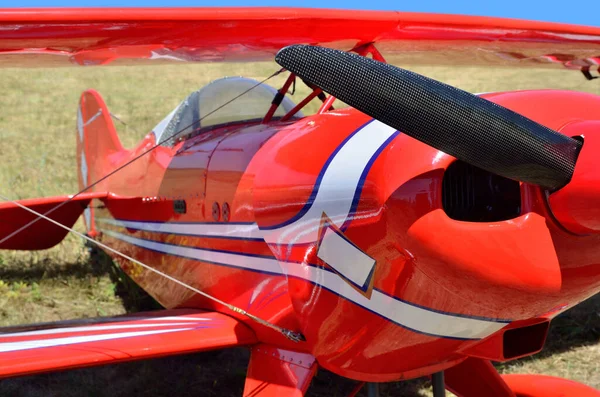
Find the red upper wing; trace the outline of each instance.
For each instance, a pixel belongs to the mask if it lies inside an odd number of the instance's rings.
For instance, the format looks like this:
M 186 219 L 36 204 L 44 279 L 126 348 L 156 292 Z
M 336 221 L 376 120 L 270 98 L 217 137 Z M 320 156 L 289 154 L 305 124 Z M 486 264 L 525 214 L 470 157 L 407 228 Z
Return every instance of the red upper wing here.
M 123 317 L 91 319 L 41 325 L 0 329 L 0 377 L 22 375 L 46 371 L 96 365 L 208 350 L 251 344 L 257 342 L 254 334 L 248 327 L 234 319 L 220 313 L 185 310 L 168 310 L 156 312 L 142 313 Z
M 0 9 L 0 66 L 91 64 L 136 63 L 140 61 L 242 61 L 271 60 L 276 51 L 289 44 L 302 43 L 317 44 L 347 50 L 359 45 L 373 42 L 386 57 L 398 56 L 401 63 L 445 64 L 565 66 L 576 69 L 597 65 L 600 60 L 600 28 L 497 18 L 413 13 L 285 8 L 243 8 L 115 9 Z

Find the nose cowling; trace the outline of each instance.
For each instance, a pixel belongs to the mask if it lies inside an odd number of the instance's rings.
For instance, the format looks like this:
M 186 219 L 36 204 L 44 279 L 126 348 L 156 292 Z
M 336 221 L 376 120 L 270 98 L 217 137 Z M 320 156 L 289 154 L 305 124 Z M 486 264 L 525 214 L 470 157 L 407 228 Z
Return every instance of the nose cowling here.
M 482 299 L 477 296 L 488 288 L 512 290 L 543 294 L 559 292 L 561 287 L 561 273 L 551 236 L 544 217 L 535 213 L 527 213 L 509 221 L 476 223 L 456 221 L 449 218 L 442 209 L 437 209 L 422 217 L 413 224 L 407 232 L 412 252 L 420 258 L 427 272 L 432 274 L 440 284 L 462 289 L 461 296 L 468 290 L 472 291 L 472 299 Z
M 439 289 L 418 266 L 418 259 L 407 248 L 406 230 L 412 222 L 439 206 L 439 193 L 444 170 L 454 159 L 351 109 L 298 121 L 289 130 L 280 132 L 262 147 L 255 160 L 265 164 L 254 177 L 253 200 L 257 222 L 265 239 L 287 276 L 290 297 L 302 331 L 321 365 L 349 377 L 372 381 L 385 381 L 405 377 L 421 376 L 450 366 L 461 357 L 455 353 L 462 345 L 487 336 L 503 327 L 507 323 L 461 317 L 466 308 L 455 295 L 452 301 L 438 300 Z M 396 194 L 403 186 L 405 195 L 399 204 Z M 434 349 L 422 349 L 423 344 L 436 344 Z M 448 308 L 459 310 L 456 314 L 442 312 Z M 415 359 L 403 360 L 407 355 Z
M 600 234 L 600 174 L 597 167 L 598 159 L 597 155 L 600 149 L 600 121 L 584 121 L 569 124 L 561 132 L 567 135 L 577 136 L 583 140 L 583 146 L 571 182 L 566 186 L 550 196 L 549 203 L 554 215 L 561 224 L 570 231 L 579 235 Z

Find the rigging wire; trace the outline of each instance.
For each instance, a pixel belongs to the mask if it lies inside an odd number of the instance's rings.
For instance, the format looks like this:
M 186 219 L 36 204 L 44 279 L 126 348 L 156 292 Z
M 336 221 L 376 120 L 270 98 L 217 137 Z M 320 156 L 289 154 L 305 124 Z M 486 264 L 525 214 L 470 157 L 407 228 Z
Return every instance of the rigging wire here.
M 300 333 L 281 327 L 254 315 L 240 308 L 225 302 L 182 281 L 158 270 L 134 258 L 89 237 L 52 219 L 47 216 L 72 200 L 79 195 L 92 188 L 98 184 L 157 148 L 164 143 L 172 139 L 212 114 L 218 111 L 272 78 L 286 70 L 282 68 L 221 105 L 206 115 L 160 141 L 150 148 L 86 187 L 59 204 L 44 213 L 41 213 L 29 208 L 18 202 L 0 194 L 0 199 L 10 202 L 19 207 L 37 216 L 29 222 L 0 240 L 0 245 L 4 242 L 41 219 L 44 219 L 100 247 L 137 264 L 145 269 L 165 278 L 189 290 L 226 307 L 233 312 L 243 315 L 260 324 L 275 330 L 294 342 L 306 341 L 304 336 Z
M 272 78 L 282 73 L 285 69 L 282 68 L 272 74 L 221 105 L 207 114 L 183 128 L 157 143 L 153 146 L 127 162 L 81 190 L 64 201 L 48 210 L 42 215 L 48 215 L 71 201 L 76 197 L 92 188 L 124 168 L 128 166 L 142 157 L 151 152 L 169 140 L 174 138 L 196 124 L 201 122 L 202 120 L 218 111 Z M 29 227 L 41 219 L 42 217 L 38 216 L 29 222 L 0 240 L 0 245 L 25 229 Z
M 116 120 L 125 126 L 127 126 L 129 125 L 120 118 L 111 112 L 109 112 L 109 115 L 115 120 Z
M 134 258 L 77 231 L 72 228 L 66 226 L 57 221 L 52 219 L 41 213 L 29 208 L 24 205 L 1 194 L 0 195 L 1 199 L 12 203 L 29 212 L 35 215 L 40 219 L 44 219 L 102 248 L 133 262 L 144 268 L 200 295 L 226 307 L 232 311 L 247 317 L 263 325 L 279 332 L 289 339 L 295 342 L 305 341 L 304 336 L 300 333 L 278 326 L 231 304 L 225 302 L 184 282 L 152 267 Z

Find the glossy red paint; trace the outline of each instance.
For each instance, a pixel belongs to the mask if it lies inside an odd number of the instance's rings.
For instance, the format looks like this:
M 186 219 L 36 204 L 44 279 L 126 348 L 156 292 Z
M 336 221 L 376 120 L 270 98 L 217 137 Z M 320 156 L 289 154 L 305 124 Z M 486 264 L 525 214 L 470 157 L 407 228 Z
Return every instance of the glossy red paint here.
M 600 203 L 598 199 L 600 191 L 600 176 L 597 170 L 596 161 L 600 148 L 600 121 L 585 121 L 570 123 L 561 130 L 563 134 L 581 137 L 584 141 L 584 145 L 579 155 L 573 177 L 570 183 L 562 189 L 550 195 L 549 202 L 552 213 L 565 228 L 574 233 L 583 235 L 600 233 Z
M 231 206 L 230 224 L 258 224 L 261 238 L 250 240 L 137 231 L 113 225 L 103 225 L 104 230 L 174 245 L 251 256 L 278 266 L 287 263 L 278 274 L 250 271 L 242 266 L 234 267 L 146 251 L 106 235 L 105 242 L 228 302 L 253 309 L 255 314 L 281 325 L 303 331 L 309 343 L 294 346 L 280 337 L 278 342 L 285 346 L 312 352 L 322 366 L 354 379 L 377 381 L 419 376 L 454 365 L 469 351 L 477 352 L 478 340 L 499 330 L 511 321 L 533 319 L 559 306 L 566 308 L 592 294 L 600 284 L 589 277 L 586 286 L 578 268 L 566 271 L 563 264 L 574 252 L 554 249 L 558 242 L 572 238 L 553 223 L 535 194 L 526 193 L 537 188 L 524 186 L 522 216 L 509 221 L 474 224 L 450 220 L 442 210 L 440 197 L 443 172 L 454 159 L 401 134 L 393 137 L 377 155 L 366 174 L 354 216 L 345 226 L 344 235 L 378 263 L 372 280 L 377 299 L 394 299 L 399 308 L 426 307 L 425 313 L 448 314 L 436 320 L 473 321 L 483 327 L 476 333 L 454 339 L 396 324 L 380 313 L 383 306 L 353 295 L 352 287 L 339 278 L 332 284 L 311 281 L 320 274 L 330 278 L 329 266 L 316 256 L 319 242 L 292 244 L 278 242 L 279 234 L 268 229 L 295 217 L 307 204 L 324 169 L 335 150 L 370 120 L 354 110 L 340 110 L 302 119 L 296 122 L 222 128 L 178 144 L 172 162 L 153 179 L 148 171 L 141 184 L 157 196 L 136 205 L 110 205 L 99 215 L 129 221 L 189 222 L 214 223 L 210 209 L 214 203 Z M 213 304 L 117 258 L 134 279 L 168 307 L 193 306 L 224 310 Z M 562 124 L 582 113 L 571 93 L 564 93 L 574 109 L 562 104 L 560 92 L 547 92 L 546 108 L 561 107 L 561 113 L 553 112 Z M 541 93 L 532 91 L 489 95 L 515 108 L 531 103 Z M 272 331 L 248 322 L 263 342 L 279 338 Z M 172 208 L 174 198 L 185 198 L 189 212 L 175 215 Z M 589 245 L 591 257 L 595 240 L 578 241 L 579 250 Z M 119 195 L 132 194 L 131 187 L 115 187 Z M 357 360 L 360 351 L 381 352 Z M 600 272 L 597 266 L 586 267 L 586 274 Z M 151 180 L 160 181 L 161 186 L 150 187 Z M 434 327 L 435 332 L 455 332 Z M 411 356 L 411 361 L 393 358 Z M 546 122 L 556 128 L 558 122 Z
M 2 202 L 0 206 L 2 216 L 0 224 L 0 240 L 4 239 L 20 228 L 26 227 L 23 231 L 16 234 L 0 244 L 0 249 L 35 250 L 47 249 L 54 246 L 62 241 L 69 231 L 62 229 L 48 221 L 43 219 L 39 219 L 34 215 L 9 202 Z M 71 228 L 93 199 L 105 198 L 108 194 L 104 192 L 97 193 L 82 193 L 73 198 L 72 196 L 60 196 L 37 199 L 20 200 L 21 204 L 38 212 L 46 213 L 59 205 L 61 206 L 47 215 L 48 217 Z
M 533 186 L 522 185 L 522 216 L 502 222 L 470 223 L 451 220 L 445 215 L 441 201 L 441 186 L 445 169 L 454 161 L 451 157 L 384 126 L 351 109 L 328 112 L 292 122 L 227 126 L 211 130 L 168 147 L 159 146 L 145 161 L 137 162 L 100 186 L 113 194 L 95 214 L 94 223 L 102 233 L 102 241 L 174 277 L 282 327 L 303 332 L 308 341 L 297 344 L 272 331 L 120 258 L 114 258 L 126 272 L 166 307 L 193 307 L 224 312 L 252 328 L 258 340 L 285 349 L 309 353 L 325 368 L 345 376 L 365 381 L 384 381 L 421 376 L 454 366 L 470 355 L 503 360 L 504 334 L 510 328 L 528 325 L 550 312 L 551 317 L 599 290 L 600 259 L 596 236 L 580 237 L 564 232 L 548 213 L 543 193 Z M 556 129 L 576 119 L 597 117 L 593 106 L 582 108 L 577 104 L 596 99 L 584 94 L 550 91 L 488 94 L 489 98 Z M 340 276 L 334 265 L 323 261 L 317 254 L 324 238 L 323 218 L 376 263 L 367 293 Z M 132 159 L 155 142 L 152 133 L 136 149 L 117 149 L 90 166 L 109 171 Z M 104 121 L 92 107 L 83 112 L 83 142 L 99 133 L 93 126 Z M 212 207 L 230 207 L 229 222 L 224 222 L 220 212 L 215 223 Z M 174 200 L 186 201 L 186 213 L 175 212 Z M 351 185 L 345 197 L 344 185 L 330 185 L 329 179 Z M 329 206 L 327 196 L 334 189 L 336 206 Z M 530 104 L 536 101 L 546 108 L 545 114 Z M 355 144 L 367 154 L 345 150 Z M 375 138 L 381 143 L 369 148 Z M 577 259 L 583 251 L 587 260 Z
M 595 64 L 587 59 L 600 56 L 600 28 L 498 18 L 435 14 L 405 13 L 390 11 L 366 11 L 293 8 L 117 8 L 67 8 L 63 9 L 0 9 L 0 23 L 3 33 L 0 43 L 2 65 L 92 65 L 154 63 L 178 61 L 244 61 L 271 60 L 276 51 L 288 44 L 311 43 L 346 50 L 373 42 L 385 57 L 402 56 L 402 63 L 506 65 L 558 66 L 576 69 L 587 68 Z
M 437 209 L 423 216 L 412 224 L 407 232 L 414 256 L 431 258 L 432 269 L 424 266 L 423 270 L 431 274 L 436 273 L 434 277 L 447 279 L 446 283 L 452 283 L 457 277 L 469 279 L 473 283 L 500 287 L 504 292 L 507 287 L 511 289 L 543 294 L 560 292 L 562 281 L 559 263 L 554 251 L 552 239 L 543 216 L 533 213 L 527 213 L 508 222 L 497 222 L 481 223 L 457 222 L 447 217 L 443 209 Z M 448 269 L 440 268 L 439 263 L 454 263 L 461 264 L 454 268 Z M 435 239 L 431 239 L 431 229 L 440 234 Z M 468 258 L 463 257 L 465 251 L 472 252 Z M 489 252 L 495 251 L 496 255 L 490 256 Z M 492 289 L 487 293 L 496 294 Z M 504 247 L 498 250 L 499 245 Z
M 481 396 L 498 397 L 600 397 L 600 391 L 573 381 L 549 376 L 512 374 L 499 376 L 490 361 L 470 358 L 460 364 L 446 371 L 445 377 L 447 388 L 460 397 L 477 397 Z
M 517 397 L 514 392 L 506 383 L 493 366 L 490 361 L 476 358 L 468 358 L 458 365 L 453 367 L 445 372 L 446 388 L 458 396 L 463 397 L 478 397 L 482 396 L 491 397 Z
M 543 344 L 549 319 L 600 290 L 600 236 L 573 234 L 573 227 L 593 228 L 597 219 L 580 212 L 596 174 L 590 159 L 596 145 L 593 120 L 600 119 L 600 98 L 589 94 L 547 90 L 494 93 L 482 96 L 560 132 L 585 136 L 584 149 L 572 183 L 550 195 L 535 186 L 520 184 L 520 213 L 504 221 L 468 222 L 449 218 L 442 202 L 444 174 L 456 160 L 352 109 L 330 110 L 331 98 L 317 115 L 286 121 L 248 121 L 200 130 L 158 146 L 154 131 L 132 150 L 122 148 L 103 100 L 94 90 L 82 94 L 77 135 L 79 178 L 81 188 L 124 166 L 119 172 L 94 186 L 95 210 L 84 213 L 88 230 L 107 245 L 181 281 L 274 324 L 303 334 L 307 341 L 296 343 L 273 330 L 144 268 L 111 254 L 126 273 L 168 309 L 211 310 L 229 326 L 252 330 L 246 343 L 260 343 L 253 348 L 245 395 L 302 395 L 318 366 L 353 379 L 376 382 L 412 378 L 447 369 L 448 387 L 462 395 L 518 396 L 529 392 L 520 380 L 504 382 L 487 359 L 502 361 L 535 353 Z M 409 44 L 419 59 L 435 62 L 434 51 L 442 47 L 444 63 L 454 62 L 458 53 L 465 63 L 548 62 L 575 68 L 600 49 L 600 29 L 485 18 L 366 12 L 358 20 L 352 12 L 289 9 L 181 10 L 90 10 L 61 11 L 11 11 L 0 14 L 0 26 L 15 26 L 0 43 L 18 61 L 27 60 L 27 54 L 59 54 L 79 63 L 105 64 L 128 58 L 179 58 L 192 61 L 265 59 L 283 45 L 308 41 L 345 49 L 363 49 L 377 58 L 401 53 Z M 39 372 L 44 364 L 30 361 L 18 373 Z M 204 336 L 208 347 L 220 339 L 213 334 Z M 154 39 L 159 30 L 169 45 Z M 485 50 L 488 57 L 479 57 L 475 48 Z M 93 359 L 86 358 L 78 364 L 92 365 Z M 127 342 L 116 339 L 111 349 Z M 266 32 L 285 31 L 277 37 Z M 203 34 L 189 35 L 190 28 Z M 34 37 L 37 49 L 29 48 Z
M 21 375 L 52 370 L 58 370 L 136 360 L 175 354 L 219 349 L 256 343 L 256 338 L 250 329 L 228 316 L 218 313 L 193 310 L 157 311 L 110 318 L 92 319 L 54 323 L 48 328 L 43 325 L 3 328 L 0 337 L 0 377 Z
M 307 390 L 317 370 L 317 364 L 314 358 L 309 354 L 295 352 L 278 348 L 264 344 L 259 344 L 251 348 L 251 356 L 243 394 L 244 397 L 253 397 L 257 396 L 266 397 L 302 397 Z
M 539 375 L 531 375 L 512 374 L 508 375 L 503 375 L 502 378 L 515 393 L 517 397 L 596 397 L 600 396 L 600 391 L 573 381 L 554 377 Z

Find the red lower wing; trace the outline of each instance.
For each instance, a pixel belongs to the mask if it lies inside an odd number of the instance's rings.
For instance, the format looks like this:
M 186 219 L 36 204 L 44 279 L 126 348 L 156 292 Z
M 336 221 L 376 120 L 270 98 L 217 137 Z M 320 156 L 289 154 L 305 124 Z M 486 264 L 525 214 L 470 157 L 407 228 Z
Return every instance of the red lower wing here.
M 0 377 L 15 376 L 47 371 L 105 364 L 151 358 L 161 356 L 219 349 L 256 343 L 256 337 L 248 327 L 234 319 L 220 313 L 191 310 L 166 310 L 119 317 L 90 319 L 0 329 Z

